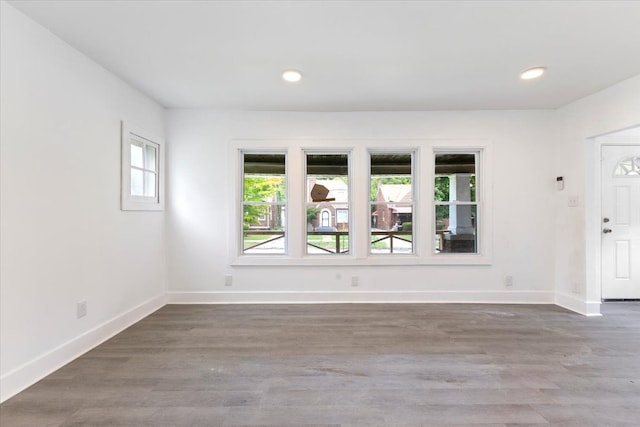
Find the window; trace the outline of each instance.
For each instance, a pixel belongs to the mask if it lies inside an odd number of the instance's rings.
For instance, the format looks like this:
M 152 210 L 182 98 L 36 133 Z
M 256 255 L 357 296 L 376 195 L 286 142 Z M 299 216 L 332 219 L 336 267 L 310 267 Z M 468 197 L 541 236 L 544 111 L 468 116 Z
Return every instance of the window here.
M 619 162 L 616 166 L 614 172 L 614 176 L 640 176 L 640 157 L 627 157 Z
M 331 226 L 330 217 L 330 212 L 326 209 L 322 211 L 321 216 L 321 227 L 329 227 Z
M 130 180 L 131 184 L 130 189 L 130 194 L 135 197 L 142 197 L 157 198 L 157 160 L 158 144 L 132 137 L 130 144 Z
M 350 253 L 349 237 L 349 154 L 305 153 L 306 163 L 307 227 L 306 252 L 313 255 L 322 254 L 346 254 Z
M 229 153 L 236 180 L 236 192 L 230 192 L 230 203 L 236 207 L 229 224 L 234 236 L 228 245 L 230 264 L 236 266 L 329 266 L 490 265 L 492 256 L 491 225 L 492 200 L 490 141 L 450 140 L 411 140 L 405 141 L 373 140 L 235 140 Z
M 162 147 L 162 140 L 122 123 L 122 150 L 121 205 L 121 210 L 164 210 L 164 188 L 162 176 L 164 165 L 164 153 Z
M 435 253 L 478 253 L 478 222 L 477 175 L 476 175 L 479 152 L 435 152 L 435 181 L 434 185 L 435 225 Z
M 370 214 L 370 254 L 414 254 L 413 235 L 414 202 L 413 187 L 413 153 L 370 153 Z
M 286 196 L 287 192 L 286 183 L 286 157 L 284 153 L 259 153 L 243 152 L 242 156 L 243 172 L 242 199 L 242 250 L 243 254 L 263 255 L 286 254 L 285 228 L 286 222 Z

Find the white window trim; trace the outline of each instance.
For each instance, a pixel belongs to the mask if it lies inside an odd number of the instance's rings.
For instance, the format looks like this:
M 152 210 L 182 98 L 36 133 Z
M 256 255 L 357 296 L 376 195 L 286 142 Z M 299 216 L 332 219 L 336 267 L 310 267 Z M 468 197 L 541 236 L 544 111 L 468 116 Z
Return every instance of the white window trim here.
M 229 236 L 229 264 L 236 267 L 251 266 L 421 266 L 457 266 L 492 265 L 492 185 L 491 142 L 480 138 L 462 140 L 426 139 L 342 139 L 314 140 L 302 139 L 280 140 L 230 140 L 229 163 L 232 167 L 231 173 L 237 183 L 236 191 L 229 193 L 230 204 L 235 207 L 234 214 L 230 216 L 229 230 L 234 234 Z M 242 236 L 238 237 L 238 231 L 242 227 L 239 209 L 242 193 L 240 178 L 242 169 L 240 153 L 244 151 L 256 152 L 261 150 L 269 153 L 286 152 L 287 188 L 287 226 L 286 243 L 288 250 L 287 255 L 245 255 L 241 253 Z M 400 256 L 369 254 L 369 221 L 355 221 L 370 210 L 369 185 L 370 181 L 369 152 L 394 152 L 414 152 L 414 204 L 416 212 L 413 228 L 415 238 L 414 253 Z M 433 202 L 436 152 L 457 152 L 479 152 L 477 176 L 481 187 L 478 198 L 479 210 L 478 233 L 483 233 L 476 253 L 434 254 L 435 228 Z M 349 211 L 351 250 L 349 254 L 306 255 L 306 164 L 304 155 L 309 152 L 350 153 L 349 169 L 350 177 L 350 207 Z
M 478 145 L 467 145 L 463 142 L 450 142 L 446 145 L 433 145 L 431 152 L 430 167 L 428 171 L 430 175 L 428 180 L 429 184 L 428 190 L 430 218 L 428 223 L 431 231 L 428 249 L 431 258 L 441 258 L 441 264 L 463 264 L 467 263 L 478 264 L 490 264 L 492 256 L 492 208 L 491 204 L 492 196 L 492 187 L 491 176 L 487 171 L 493 170 L 490 163 L 490 149 L 488 144 Z M 476 153 L 476 198 L 477 214 L 479 218 L 477 222 L 477 253 L 435 253 L 435 222 L 433 216 L 435 212 L 434 206 L 435 176 L 435 157 L 436 153 Z
M 164 183 L 165 155 L 164 140 L 145 131 L 137 127 L 131 125 L 123 121 L 122 123 L 121 146 L 121 210 L 126 211 L 163 211 L 165 203 L 165 188 Z M 156 163 L 156 197 L 136 196 L 131 195 L 131 158 L 130 147 L 132 139 L 153 145 L 157 148 Z

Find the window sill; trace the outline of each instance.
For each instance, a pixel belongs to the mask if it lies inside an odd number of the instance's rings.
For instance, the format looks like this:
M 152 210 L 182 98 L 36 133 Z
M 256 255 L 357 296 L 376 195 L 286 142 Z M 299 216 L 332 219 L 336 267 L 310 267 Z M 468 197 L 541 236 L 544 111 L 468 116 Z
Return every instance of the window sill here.
M 448 254 L 446 255 L 436 255 L 429 257 L 422 257 L 414 255 L 380 256 L 370 256 L 366 258 L 357 258 L 353 256 L 333 256 L 329 255 L 314 257 L 293 258 L 286 256 L 239 256 L 229 264 L 234 267 L 290 266 L 310 266 L 319 267 L 326 266 L 330 267 L 341 266 L 467 266 L 487 266 L 492 264 L 492 258 L 477 254 Z
M 130 199 L 123 198 L 121 205 L 121 211 L 164 211 L 164 204 L 158 201 L 154 198 L 150 198 L 146 200 L 143 198 L 128 198 Z

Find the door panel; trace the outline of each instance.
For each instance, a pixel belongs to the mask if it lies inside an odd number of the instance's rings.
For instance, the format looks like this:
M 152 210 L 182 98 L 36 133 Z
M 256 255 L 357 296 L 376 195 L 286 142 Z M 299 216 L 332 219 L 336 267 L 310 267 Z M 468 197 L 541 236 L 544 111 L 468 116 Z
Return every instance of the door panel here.
M 630 186 L 616 186 L 615 189 L 615 226 L 625 225 L 629 225 L 630 209 Z
M 616 241 L 616 252 L 615 256 L 616 264 L 616 279 L 629 279 L 630 273 L 630 264 L 629 260 L 630 252 L 630 241 Z

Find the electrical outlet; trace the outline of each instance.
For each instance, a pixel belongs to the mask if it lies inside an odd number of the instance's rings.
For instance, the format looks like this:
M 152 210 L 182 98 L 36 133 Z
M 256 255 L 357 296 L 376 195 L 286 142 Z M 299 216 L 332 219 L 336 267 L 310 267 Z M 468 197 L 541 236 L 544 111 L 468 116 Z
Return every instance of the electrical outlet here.
M 573 196 L 569 196 L 568 199 L 568 206 L 571 207 L 578 207 L 580 202 L 579 196 L 575 196 L 575 195 Z
M 513 276 L 509 275 L 506 275 L 504 278 L 504 283 L 505 287 L 513 287 Z
M 225 286 L 232 286 L 233 280 L 233 279 L 232 275 L 225 275 L 224 278 L 225 279 L 224 282 Z
M 359 277 L 354 275 L 354 276 L 351 277 L 351 285 L 352 287 L 356 287 L 359 286 Z
M 84 300 L 77 303 L 77 311 L 76 316 L 77 314 L 77 319 L 79 319 L 86 316 L 87 314 L 87 304 L 86 300 Z
M 577 282 L 572 282 L 572 287 L 571 289 L 573 294 L 579 294 L 580 290 L 579 291 L 579 286 Z

